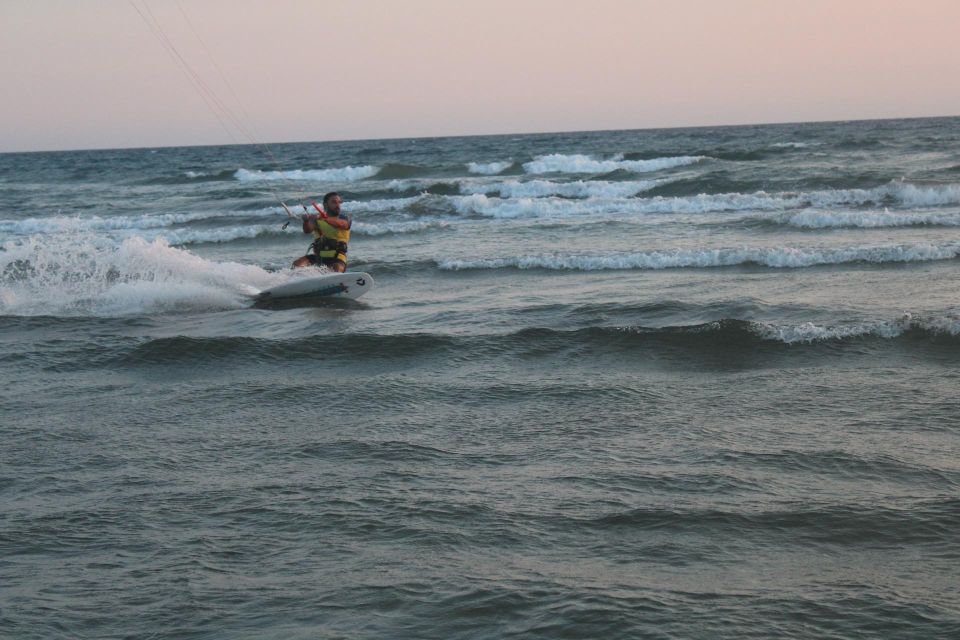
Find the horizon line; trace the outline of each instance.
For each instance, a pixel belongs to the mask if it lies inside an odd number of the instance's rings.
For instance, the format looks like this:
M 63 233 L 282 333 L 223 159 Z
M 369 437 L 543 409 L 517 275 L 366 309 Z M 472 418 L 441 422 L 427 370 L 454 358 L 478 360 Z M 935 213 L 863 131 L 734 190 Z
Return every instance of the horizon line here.
M 510 132 L 477 134 L 462 134 L 407 136 L 393 136 L 370 138 L 336 138 L 317 140 L 294 140 L 265 142 L 257 141 L 241 143 L 156 145 L 121 147 L 91 147 L 0 151 L 0 155 L 30 154 L 39 153 L 73 153 L 95 151 L 128 151 L 185 148 L 203 148 L 314 144 L 349 142 L 365 142 L 407 140 L 420 140 L 545 135 L 641 131 L 661 131 L 714 128 L 718 129 L 727 128 L 797 125 L 896 121 L 907 120 L 928 120 L 960 118 L 960 114 L 947 115 L 814 120 L 804 121 L 784 121 L 716 124 L 712 125 L 687 125 L 660 127 L 645 127 L 618 129 L 605 128 L 597 129 L 580 129 L 545 131 Z

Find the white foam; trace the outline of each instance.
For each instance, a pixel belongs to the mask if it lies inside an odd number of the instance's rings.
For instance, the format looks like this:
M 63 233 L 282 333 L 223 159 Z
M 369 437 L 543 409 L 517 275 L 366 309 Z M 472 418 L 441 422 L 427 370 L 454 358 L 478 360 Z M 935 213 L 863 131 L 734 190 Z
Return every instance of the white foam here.
M 366 201 L 354 200 L 345 201 L 342 207 L 343 214 L 350 217 L 357 213 L 399 212 L 429 196 L 422 195 L 404 198 L 379 199 Z M 281 207 L 277 206 L 264 209 L 254 213 L 244 212 L 243 215 L 262 215 L 266 217 L 287 217 L 286 211 Z M 287 202 L 299 222 L 299 218 L 304 212 L 303 205 Z M 316 213 L 311 204 L 306 204 L 306 213 L 311 214 Z
M 342 209 L 345 215 L 350 216 L 356 213 L 385 212 L 393 212 L 402 211 L 412 205 L 422 200 L 425 196 L 415 196 L 406 198 L 382 199 L 366 201 L 348 201 L 344 203 Z
M 799 228 L 812 229 L 850 227 L 855 228 L 877 228 L 927 225 L 938 226 L 960 226 L 960 214 L 915 213 L 882 211 L 840 211 L 838 212 L 810 210 L 785 214 L 770 219 Z
M 356 223 L 352 225 L 352 231 L 360 235 L 371 236 L 377 236 L 391 234 L 406 234 L 417 233 L 434 229 L 443 229 L 449 227 L 449 222 L 441 220 L 432 219 L 428 220 L 420 220 L 400 222 L 384 223 Z
M 954 184 L 928 185 L 918 185 L 897 181 L 871 189 L 828 190 L 797 194 L 797 199 L 810 205 L 824 207 L 854 204 L 854 205 L 881 204 L 886 201 L 912 208 L 960 204 L 960 185 Z
M 270 171 L 250 170 L 240 168 L 234 175 L 237 180 L 244 183 L 253 182 L 286 180 L 299 181 L 346 182 L 357 181 L 374 176 L 380 171 L 379 167 L 368 166 L 349 166 L 340 168 L 309 170 Z
M 278 235 L 291 232 L 282 230 L 280 224 L 265 225 L 227 226 L 215 229 L 191 230 L 177 230 L 167 229 L 151 231 L 132 231 L 121 237 L 130 237 L 134 235 L 150 240 L 161 239 L 174 246 L 208 243 L 223 243 L 272 235 Z M 375 223 L 353 222 L 352 231 L 355 235 L 366 236 L 377 236 L 391 234 L 408 234 L 449 227 L 449 222 L 435 219 L 425 219 L 421 220 Z M 294 231 L 300 231 L 299 223 Z
M 245 218 L 257 218 L 274 219 L 277 229 L 288 216 L 282 207 L 277 206 L 250 211 L 215 211 L 104 217 L 96 215 L 61 215 L 39 218 L 32 217 L 19 220 L 0 220 L 0 233 L 9 236 L 28 236 L 38 234 L 72 234 L 93 232 L 110 234 L 116 237 L 142 236 L 149 239 L 165 237 L 173 244 L 185 244 L 203 242 L 224 242 L 236 239 L 251 238 L 268 233 L 273 229 L 273 225 L 258 225 L 238 226 L 230 219 Z M 365 201 L 350 201 L 343 206 L 346 214 L 380 212 L 399 212 L 422 199 L 418 197 Z M 203 221 L 216 221 L 219 226 L 215 229 L 179 229 L 175 226 Z M 295 207 L 295 216 L 299 213 Z
M 770 323 L 751 323 L 757 334 L 766 339 L 781 341 L 788 344 L 797 343 L 809 343 L 865 337 L 896 338 L 911 329 L 922 329 L 931 332 L 955 336 L 960 335 L 960 318 L 952 316 L 919 317 L 907 312 L 895 320 L 883 321 L 868 321 L 839 325 L 820 325 L 810 322 L 802 323 L 798 325 L 777 325 Z
M 490 175 L 495 175 L 500 173 L 511 166 L 513 163 L 509 161 L 500 161 L 502 162 L 479 163 L 471 162 L 466 165 L 469 172 L 477 174 Z
M 275 235 L 283 233 L 279 224 L 277 225 L 263 225 L 229 226 L 213 229 L 194 230 L 182 229 L 169 229 L 146 231 L 130 231 L 120 235 L 121 238 L 132 237 L 141 237 L 149 241 L 161 239 L 171 245 L 178 246 L 194 244 L 215 243 L 223 243 L 245 239 L 251 239 L 266 235 Z
M 540 198 L 552 196 L 559 196 L 567 198 L 590 198 L 594 197 L 617 198 L 629 198 L 655 187 L 666 181 L 658 180 L 630 181 L 621 182 L 611 181 L 589 181 L 557 182 L 537 179 L 528 181 L 512 180 L 488 183 L 462 183 L 459 188 L 462 194 L 498 194 L 503 198 Z
M 960 204 L 960 185 L 956 184 L 936 185 L 918 185 L 898 182 L 887 185 L 893 196 L 904 205 L 910 207 L 916 207 L 939 206 Z
M 446 182 L 442 180 L 434 180 L 418 178 L 413 178 L 409 179 L 390 179 L 384 187 L 388 190 L 396 192 L 403 192 L 415 189 L 421 191 L 430 186 L 436 184 L 444 184 L 456 185 L 456 182 Z
M 551 154 L 538 156 L 532 161 L 523 164 L 524 171 L 532 174 L 553 173 L 565 173 L 584 174 L 607 173 L 618 170 L 640 173 L 657 171 L 669 168 L 697 163 L 707 158 L 703 156 L 689 156 L 667 157 L 644 160 L 623 160 L 621 155 L 615 156 L 611 159 L 601 160 L 584 154 Z
M 578 208 L 576 203 L 566 200 L 554 198 L 544 199 L 521 198 L 506 200 L 498 198 L 491 198 L 483 194 L 475 194 L 468 196 L 450 196 L 449 200 L 458 213 L 466 215 L 476 214 L 501 219 L 510 218 L 573 215 Z
M 580 216 L 584 214 L 697 214 L 727 211 L 745 211 L 782 210 L 801 206 L 802 202 L 796 199 L 788 200 L 761 193 L 757 194 L 736 194 L 702 195 L 685 197 L 623 198 L 607 198 L 593 197 L 576 201 L 557 197 L 497 199 L 480 193 L 467 196 L 449 196 L 450 200 L 458 213 L 480 215 L 494 218 L 547 217 L 559 217 Z
M 505 258 L 441 261 L 438 266 L 446 270 L 518 268 L 523 269 L 580 270 L 586 271 L 644 269 L 655 270 L 671 268 L 706 268 L 753 264 L 776 268 L 800 268 L 821 265 L 866 262 L 872 263 L 917 262 L 952 259 L 960 255 L 960 245 L 954 244 L 939 246 L 927 244 L 910 245 L 868 246 L 817 249 L 784 247 L 778 248 L 736 248 L 698 249 L 607 254 L 546 254 Z
M 215 211 L 211 212 L 157 214 L 138 216 L 119 216 L 106 218 L 95 215 L 83 216 L 54 216 L 43 218 L 29 218 L 21 220 L 0 220 L 0 232 L 12 235 L 30 235 L 40 233 L 68 233 L 95 231 L 142 230 L 162 228 L 184 223 L 237 216 L 237 212 Z M 272 209 L 263 211 L 264 214 L 276 215 L 277 210 Z
M 639 198 L 590 198 L 579 203 L 547 197 L 523 198 L 492 198 L 485 194 L 492 192 L 478 186 L 474 191 L 484 191 L 467 196 L 450 196 L 451 200 L 458 213 L 482 215 L 497 218 L 546 217 L 592 213 L 641 214 L 700 214 L 716 212 L 753 211 L 785 211 L 812 207 L 820 209 L 888 203 L 916 208 L 960 204 L 960 184 L 922 186 L 896 182 L 871 189 L 860 189 L 770 193 L 759 191 L 751 193 L 700 194 L 696 196 Z M 546 190 L 543 186 L 529 188 L 534 192 L 538 188 Z
M 189 310 L 237 308 L 249 303 L 246 297 L 250 292 L 281 283 L 287 278 L 283 272 L 271 273 L 256 266 L 206 260 L 158 239 L 151 242 L 139 237 L 129 238 L 119 241 L 102 235 L 87 234 L 73 236 L 70 242 L 63 242 L 59 236 L 41 235 L 6 242 L 0 255 L 0 315 L 124 315 Z
M 780 341 L 788 344 L 820 342 L 841 339 L 851 339 L 860 337 L 873 336 L 885 338 L 897 338 L 912 326 L 908 315 L 901 320 L 892 322 L 867 322 L 848 325 L 819 325 L 809 322 L 796 325 L 779 326 L 767 323 L 753 323 L 754 330 L 764 339 Z

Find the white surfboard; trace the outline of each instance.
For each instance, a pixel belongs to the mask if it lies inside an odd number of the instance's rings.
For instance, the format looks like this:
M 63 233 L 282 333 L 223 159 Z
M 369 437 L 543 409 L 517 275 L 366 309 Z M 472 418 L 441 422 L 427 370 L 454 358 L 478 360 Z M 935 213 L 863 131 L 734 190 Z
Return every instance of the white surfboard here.
M 318 277 L 299 279 L 264 290 L 255 296 L 256 302 L 266 302 L 276 300 L 286 300 L 310 298 L 331 297 L 354 299 L 358 298 L 373 288 L 373 279 L 369 274 L 362 272 L 329 273 Z

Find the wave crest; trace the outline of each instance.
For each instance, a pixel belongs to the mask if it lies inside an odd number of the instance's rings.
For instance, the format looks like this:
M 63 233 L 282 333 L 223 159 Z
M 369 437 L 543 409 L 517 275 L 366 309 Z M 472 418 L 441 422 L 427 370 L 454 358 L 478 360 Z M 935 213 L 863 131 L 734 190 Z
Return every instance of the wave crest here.
M 475 162 L 471 162 L 466 165 L 469 172 L 472 173 L 484 175 L 495 175 L 500 173 L 510 167 L 513 163 L 509 161 L 501 161 L 499 162 L 479 163 Z
M 251 183 L 267 181 L 281 181 L 285 180 L 296 181 L 343 182 L 357 181 L 375 176 L 379 173 L 380 168 L 369 165 L 364 166 L 349 166 L 340 168 L 308 170 L 269 171 L 238 169 L 233 176 L 242 183 Z
M 622 154 L 615 156 L 611 159 L 602 160 L 583 154 L 549 154 L 538 156 L 533 160 L 523 164 L 523 169 L 529 174 L 558 173 L 591 174 L 625 171 L 635 173 L 652 172 L 675 167 L 693 164 L 708 159 L 704 156 L 689 156 L 667 157 L 639 160 L 624 160 Z
M 804 211 L 785 215 L 771 220 L 790 226 L 805 229 L 844 228 L 877 228 L 919 226 L 960 226 L 960 213 L 943 214 L 894 212 L 886 211 L 879 212 L 875 211 L 866 212 L 848 211 L 835 212 L 821 211 Z
M 461 193 L 469 195 L 498 193 L 501 198 L 540 198 L 552 196 L 558 196 L 566 198 L 593 198 L 597 197 L 614 198 L 629 198 L 662 184 L 663 180 L 627 181 L 590 181 L 556 182 L 536 179 L 528 181 L 511 180 L 484 184 L 461 184 L 460 189 Z
M 744 211 L 777 212 L 808 208 L 827 209 L 848 206 L 884 205 L 917 208 L 960 204 L 960 184 L 918 185 L 896 182 L 870 189 L 855 189 L 770 193 L 765 192 L 705 194 L 672 197 L 658 196 L 644 198 L 616 197 L 600 197 L 603 189 L 616 190 L 616 182 L 598 182 L 602 187 L 591 187 L 592 181 L 580 182 L 585 186 L 569 187 L 548 187 L 546 181 L 517 182 L 516 187 L 505 182 L 508 197 L 498 199 L 487 196 L 496 190 L 482 186 L 464 187 L 475 192 L 468 196 L 450 198 L 459 213 L 504 218 L 614 213 L 619 214 L 697 214 Z M 548 191 L 562 192 L 566 188 L 569 194 L 580 192 L 590 199 L 582 202 L 571 202 L 552 198 Z M 806 220 L 815 225 L 815 212 L 798 218 L 799 224 Z M 622 183 L 652 188 L 649 183 Z M 865 213 L 861 219 L 864 227 L 870 223 Z M 915 216 L 913 224 L 924 223 L 922 218 Z M 509 197 L 512 189 L 516 190 L 517 197 Z M 848 224 L 854 219 L 850 213 L 846 219 Z M 823 218 L 823 226 L 830 224 L 828 218 Z M 898 221 L 891 217 L 889 223 Z

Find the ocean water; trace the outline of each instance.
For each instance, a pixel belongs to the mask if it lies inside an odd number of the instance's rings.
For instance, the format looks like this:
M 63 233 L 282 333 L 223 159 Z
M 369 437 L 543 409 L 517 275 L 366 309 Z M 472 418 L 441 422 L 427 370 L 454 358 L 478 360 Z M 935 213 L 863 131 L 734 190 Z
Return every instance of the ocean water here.
M 19 638 L 960 638 L 960 272 L 960 119 L 937 119 L 501 136 L 0 155 L 0 637 Z M 359 301 L 322 300 L 280 310 L 252 306 L 255 292 L 309 273 L 289 270 L 310 242 L 295 223 L 285 229 L 280 198 L 297 207 L 331 190 L 339 190 L 354 221 L 349 268 L 371 273 L 377 286 Z

